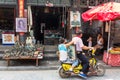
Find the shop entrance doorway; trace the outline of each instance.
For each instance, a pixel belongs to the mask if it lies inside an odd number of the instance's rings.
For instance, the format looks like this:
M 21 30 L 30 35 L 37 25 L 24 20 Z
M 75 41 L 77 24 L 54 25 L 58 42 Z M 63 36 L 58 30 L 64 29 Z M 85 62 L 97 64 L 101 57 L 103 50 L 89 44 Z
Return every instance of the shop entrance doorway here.
M 58 39 L 63 36 L 62 31 L 61 23 L 62 15 L 62 8 L 58 8 L 57 6 L 57 8 L 53 7 L 47 7 L 33 6 L 32 8 L 33 20 L 33 24 L 34 36 L 36 40 L 36 43 L 39 42 L 43 44 L 53 45 L 57 43 Z
M 14 10 L 16 9 L 12 8 L 4 7 L 0 7 L 0 44 L 2 44 L 2 34 L 6 32 L 10 32 L 8 33 L 14 32 L 14 27 L 15 19 L 14 21 L 15 17 L 15 11 Z

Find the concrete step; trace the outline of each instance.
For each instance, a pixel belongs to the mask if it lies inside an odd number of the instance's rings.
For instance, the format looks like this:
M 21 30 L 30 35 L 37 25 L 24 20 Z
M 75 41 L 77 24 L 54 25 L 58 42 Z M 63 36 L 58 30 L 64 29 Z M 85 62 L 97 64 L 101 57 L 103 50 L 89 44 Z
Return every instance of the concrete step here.
M 57 50 L 48 50 L 50 51 L 46 50 L 48 51 L 44 51 L 44 54 L 55 54 Z
M 43 57 L 58 57 L 56 53 L 53 54 L 52 52 L 52 54 L 48 53 L 43 55 L 45 56 Z
M 43 60 L 50 60 L 51 61 L 58 60 L 58 56 L 57 55 L 55 50 L 55 52 L 53 51 L 51 52 L 45 52 L 43 56 L 44 56 Z
M 58 60 L 58 57 L 44 57 L 43 60 L 46 61 L 51 61 Z
M 49 46 L 45 46 L 44 55 L 43 61 L 46 61 L 47 63 L 50 62 L 49 65 L 52 63 L 56 63 L 55 62 L 58 61 L 58 57 L 56 53 L 57 49 L 57 46 L 56 45 L 52 46 L 51 45 Z M 54 64 L 56 65 L 58 64 Z
M 57 49 L 57 45 L 45 45 L 45 47 L 44 51 L 56 51 Z

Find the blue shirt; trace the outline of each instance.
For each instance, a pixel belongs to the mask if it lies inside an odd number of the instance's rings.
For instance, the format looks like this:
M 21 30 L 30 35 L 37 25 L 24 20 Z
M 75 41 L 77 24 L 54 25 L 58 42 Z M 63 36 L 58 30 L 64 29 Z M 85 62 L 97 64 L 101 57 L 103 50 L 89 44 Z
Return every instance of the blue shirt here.
M 66 48 L 65 44 L 60 44 L 59 43 L 58 48 L 59 51 L 63 51 L 67 52 L 67 48 Z

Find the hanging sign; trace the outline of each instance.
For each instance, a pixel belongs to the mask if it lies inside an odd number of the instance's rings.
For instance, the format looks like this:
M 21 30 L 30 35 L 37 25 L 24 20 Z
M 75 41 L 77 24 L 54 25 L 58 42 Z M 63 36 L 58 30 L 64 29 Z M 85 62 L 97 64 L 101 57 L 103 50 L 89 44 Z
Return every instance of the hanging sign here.
M 24 17 L 24 0 L 18 0 L 19 12 L 19 17 Z

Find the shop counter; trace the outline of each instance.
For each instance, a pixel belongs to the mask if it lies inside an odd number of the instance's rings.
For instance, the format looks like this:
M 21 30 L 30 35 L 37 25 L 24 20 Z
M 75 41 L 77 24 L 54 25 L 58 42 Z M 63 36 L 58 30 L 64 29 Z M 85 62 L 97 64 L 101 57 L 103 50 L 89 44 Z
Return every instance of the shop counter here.
M 103 57 L 103 62 L 104 62 L 109 65 L 114 66 L 120 66 L 120 53 L 114 54 L 115 53 L 110 54 L 112 53 L 107 53 L 105 50 Z

